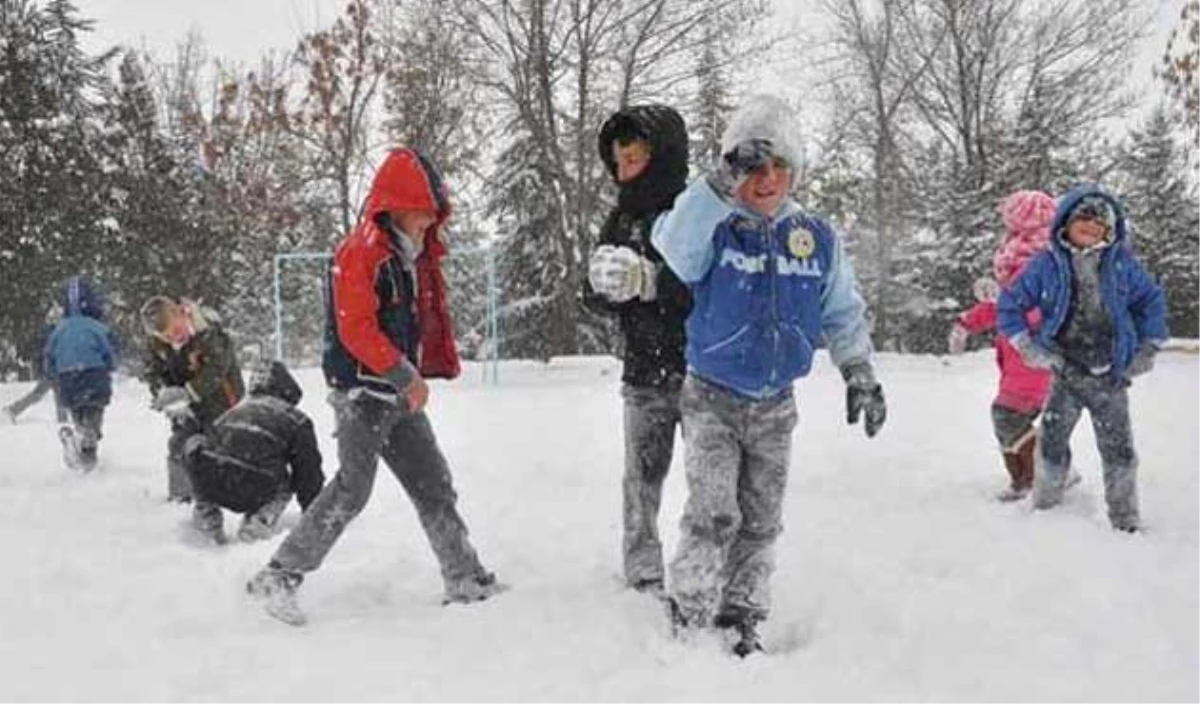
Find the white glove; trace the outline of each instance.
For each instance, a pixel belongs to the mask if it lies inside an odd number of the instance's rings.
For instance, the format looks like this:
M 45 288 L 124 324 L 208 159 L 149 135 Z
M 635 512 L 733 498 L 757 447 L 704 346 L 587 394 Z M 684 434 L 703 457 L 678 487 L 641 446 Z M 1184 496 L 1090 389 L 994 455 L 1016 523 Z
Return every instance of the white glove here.
M 653 301 L 656 297 L 656 282 L 658 266 L 638 254 L 630 248 L 621 246 L 602 245 L 595 249 L 590 259 L 588 275 L 593 289 L 599 294 L 616 303 L 624 303 L 636 297 L 644 301 Z
M 173 420 L 189 418 L 193 415 L 190 407 L 192 400 L 190 393 L 182 386 L 168 386 L 161 389 L 157 394 L 152 404 L 152 408 L 160 411 Z
M 959 324 L 955 324 L 948 339 L 948 345 L 949 353 L 953 355 L 961 354 L 965 351 L 969 335 L 968 329 Z

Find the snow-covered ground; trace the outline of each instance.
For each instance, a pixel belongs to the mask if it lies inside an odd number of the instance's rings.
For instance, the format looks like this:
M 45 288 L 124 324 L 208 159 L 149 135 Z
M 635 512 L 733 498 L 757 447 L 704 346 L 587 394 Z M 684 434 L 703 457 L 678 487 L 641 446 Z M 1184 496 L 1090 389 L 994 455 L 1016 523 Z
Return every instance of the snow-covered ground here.
M 1198 457 L 1198 363 L 1194 353 L 1164 352 L 1155 371 L 1132 390 L 1145 534 L 1132 536 L 1110 531 L 1104 513 L 1098 458 L 1086 419 L 1075 434 L 1076 464 L 1085 479 L 1063 508 L 1044 514 L 990 500 L 1004 482 L 987 415 L 996 375 L 990 351 L 950 359 L 883 356 L 879 365 L 891 408 L 888 425 L 874 441 L 844 423 L 842 382 L 824 357 L 798 390 L 800 416 L 776 576 L 774 613 L 764 632 L 781 652 L 742 663 L 722 653 L 715 641 L 673 643 L 650 599 L 623 590 L 619 578 L 619 481 L 622 459 L 619 363 L 604 358 L 501 365 L 499 386 L 484 386 L 475 366 L 459 382 L 434 384 L 430 412 L 455 473 L 463 510 L 481 555 L 513 590 L 479 605 L 442 607 L 437 570 L 408 502 L 391 475 L 382 469 L 372 501 L 299 594 L 311 624 L 299 631 L 272 621 L 245 600 L 243 585 L 279 542 L 199 548 L 186 529 L 187 509 L 164 502 L 166 423 L 147 408 L 145 389 L 123 379 L 107 418 L 101 470 L 83 478 L 61 468 L 49 399 L 0 432 L 0 664 L 0 700 L 1081 700 L 1196 701 L 1198 689 Z M 317 422 L 329 475 L 336 469 L 331 417 L 317 370 L 303 370 L 304 407 Z M 684 489 L 678 455 L 668 485 L 661 523 L 670 555 Z M 29 385 L 0 384 L 0 402 L 9 402 Z

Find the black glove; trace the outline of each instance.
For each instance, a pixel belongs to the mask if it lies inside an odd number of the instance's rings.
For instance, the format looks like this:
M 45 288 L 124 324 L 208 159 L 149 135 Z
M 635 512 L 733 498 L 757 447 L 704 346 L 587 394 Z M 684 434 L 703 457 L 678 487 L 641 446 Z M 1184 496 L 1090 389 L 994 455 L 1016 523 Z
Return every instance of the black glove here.
M 752 172 L 767 163 L 774 154 L 774 144 L 769 140 L 757 138 L 740 142 L 720 157 L 709 177 L 709 182 L 715 191 L 726 197 L 731 197 Z
M 1142 343 L 1138 348 L 1126 370 L 1126 377 L 1132 378 L 1148 372 L 1153 368 L 1155 357 L 1158 351 L 1157 346 L 1151 343 Z
M 886 402 L 881 386 L 877 380 L 869 363 L 865 361 L 847 363 L 841 369 L 842 375 L 847 384 L 847 422 L 852 425 L 857 423 L 861 412 L 864 417 L 864 429 L 868 437 L 874 437 L 886 420 L 887 414 Z

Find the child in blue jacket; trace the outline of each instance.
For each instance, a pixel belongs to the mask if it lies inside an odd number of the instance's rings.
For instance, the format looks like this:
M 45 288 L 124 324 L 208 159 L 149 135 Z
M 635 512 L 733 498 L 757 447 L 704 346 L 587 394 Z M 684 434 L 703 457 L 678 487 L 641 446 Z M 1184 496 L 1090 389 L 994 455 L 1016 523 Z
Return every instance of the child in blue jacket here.
M 62 293 L 63 316 L 49 337 L 44 352 L 44 369 L 47 376 L 55 382 L 60 402 L 69 415 L 69 422 L 59 426 L 67 465 L 86 471 L 93 469 L 97 459 L 97 447 L 102 434 L 103 412 L 110 401 L 112 392 L 111 375 L 116 366 L 117 352 L 112 331 L 102 322 L 103 312 L 100 297 L 88 281 L 80 277 L 72 277 L 65 283 Z
M 688 493 L 677 552 L 669 568 L 669 601 L 675 626 L 690 629 L 712 625 L 736 635 L 735 653 L 743 656 L 760 648 L 755 624 L 767 617 L 774 542 L 781 531 L 782 502 L 790 462 L 792 430 L 798 420 L 792 382 L 808 374 L 818 346 L 826 346 L 847 383 L 847 420 L 853 424 L 864 412 L 866 433 L 873 437 L 886 419 L 886 402 L 871 365 L 872 349 L 863 301 L 837 233 L 824 221 L 805 212 L 789 196 L 799 149 L 788 128 L 792 116 L 785 103 L 767 96 L 756 96 L 735 113 L 722 139 L 723 155 L 708 178 L 696 180 L 676 199 L 673 210 L 656 220 L 651 242 L 693 294 L 693 307 L 685 325 L 687 373 L 681 394 Z
M 1038 470 L 1033 492 L 1034 508 L 1045 509 L 1060 504 L 1071 461 L 1069 438 L 1084 408 L 1089 410 L 1102 463 L 1108 516 L 1114 529 L 1135 533 L 1140 527 L 1136 481 L 1137 457 L 1133 446 L 1127 389 L 1130 379 L 1151 369 L 1155 355 L 1167 337 L 1164 293 L 1137 260 L 1129 244 L 1124 211 L 1114 197 L 1096 185 L 1084 185 L 1061 197 L 1053 222 L 1051 246 L 1031 262 L 1020 278 L 1002 292 L 998 302 L 998 327 L 1030 365 L 1053 370 L 1053 381 L 1042 419 Z M 1030 331 L 1024 312 L 1038 307 L 1044 320 L 1039 330 Z

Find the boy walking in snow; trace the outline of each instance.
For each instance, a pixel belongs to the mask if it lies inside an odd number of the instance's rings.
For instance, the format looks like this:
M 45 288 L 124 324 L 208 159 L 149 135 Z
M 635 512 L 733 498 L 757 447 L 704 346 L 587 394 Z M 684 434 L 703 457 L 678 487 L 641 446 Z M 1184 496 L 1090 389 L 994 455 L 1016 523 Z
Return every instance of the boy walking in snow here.
M 625 444 L 625 465 L 623 481 L 623 562 L 626 585 L 638 590 L 662 593 L 665 573 L 657 523 L 663 485 L 672 459 L 675 428 L 680 423 L 679 392 L 684 376 L 684 322 L 690 307 L 690 294 L 650 243 L 650 229 L 656 216 L 668 209 L 687 183 L 688 138 L 682 117 L 674 110 L 661 104 L 625 108 L 609 117 L 600 130 L 598 141 L 600 157 L 619 188 L 617 204 L 606 221 L 592 255 L 583 300 L 594 312 L 617 315 L 624 338 L 623 384 Z
M 994 430 L 1010 480 L 1009 487 L 996 496 L 1002 502 L 1021 500 L 1033 486 L 1037 428 L 1035 424 L 1046 398 L 1050 382 L 1050 372 L 1026 365 L 1019 352 L 1001 335 L 995 337 L 996 361 L 1000 371 L 999 389 L 991 409 Z M 1050 226 L 1056 207 L 1052 197 L 1040 191 L 1017 191 L 1002 201 L 1000 211 L 1006 230 L 1004 241 L 993 257 L 994 279 L 980 279 L 976 284 L 977 304 L 958 318 L 948 341 L 951 354 L 962 354 L 969 336 L 995 329 L 997 320 L 996 301 L 998 287 L 1008 287 L 1021 273 L 1030 260 L 1048 246 Z M 1031 328 L 1036 328 L 1041 322 L 1035 309 L 1025 316 Z
M 998 305 L 999 328 L 1030 365 L 1051 369 L 1053 380 L 1042 423 L 1039 457 L 1041 461 L 1033 492 L 1034 508 L 1047 509 L 1061 502 L 1071 463 L 1070 436 L 1084 408 L 1090 413 L 1102 463 L 1108 516 L 1113 528 L 1132 533 L 1141 528 L 1136 485 L 1137 458 L 1133 446 L 1127 390 L 1131 379 L 1150 370 L 1159 347 L 1167 338 L 1164 294 L 1134 256 L 1129 244 L 1125 216 L 1118 200 L 1097 185 L 1084 185 L 1061 197 L 1053 222 L 1051 247 L 1033 260 L 1014 284 L 1001 293 Z M 1036 309 L 1042 314 L 1042 327 L 1031 330 L 1025 314 Z
M 98 442 L 101 438 L 104 410 L 111 400 L 112 390 L 111 375 L 116 366 L 117 353 L 112 332 L 102 321 L 103 313 L 100 297 L 86 280 L 80 277 L 72 277 L 65 283 L 62 293 L 63 316 L 50 335 L 44 351 L 43 370 L 55 385 L 57 398 L 70 421 L 61 425 L 59 432 L 68 466 L 84 471 L 93 469 L 97 461 Z
M 709 178 L 694 181 L 654 227 L 653 242 L 679 278 L 691 286 L 694 306 L 687 320 L 687 375 L 681 394 L 688 494 L 677 552 L 670 566 L 669 600 L 675 625 L 690 628 L 714 626 L 736 633 L 735 653 L 743 656 L 758 649 L 757 623 L 768 617 L 770 575 L 774 568 L 774 543 L 781 530 L 782 503 L 790 462 L 792 432 L 798 419 L 792 383 L 809 372 L 817 345 L 825 344 L 847 383 L 847 420 L 853 424 L 863 414 L 867 436 L 874 436 L 886 418 L 885 398 L 871 366 L 872 349 L 865 312 L 852 269 L 836 233 L 826 222 L 805 212 L 788 196 L 800 150 L 789 129 L 790 109 L 778 99 L 758 95 L 735 113 L 722 139 L 723 154 Z
M 281 362 L 263 362 L 254 368 L 246 397 L 231 409 L 218 417 L 207 435 L 197 424 L 192 425 L 196 432 L 184 445 L 183 458 L 190 485 L 195 496 L 203 531 L 219 543 L 224 543 L 222 508 L 242 513 L 244 517 L 236 536 L 245 543 L 270 536 L 280 516 L 294 494 L 302 509 L 306 509 L 319 493 L 324 483 L 321 458 L 312 422 L 297 406 L 303 391 Z
M 183 444 L 197 429 L 208 431 L 217 417 L 238 403 L 244 392 L 243 379 L 232 341 L 222 328 L 216 313 L 190 300 L 153 296 L 144 303 L 140 312 L 142 324 L 148 335 L 142 378 L 148 385 L 153 398 L 152 407 L 162 412 L 170 419 L 172 431 L 168 444 L 168 500 L 187 503 L 193 498 L 183 461 Z M 199 500 L 193 507 L 193 521 L 199 530 L 216 540 L 218 536 L 210 531 L 213 507 Z
M 467 528 L 458 512 L 451 474 L 424 409 L 429 393 L 425 378 L 455 378 L 460 370 L 439 262 L 446 250 L 437 233 L 451 212 L 447 192 L 433 163 L 415 150 L 402 148 L 391 151 L 376 173 L 359 223 L 337 248 L 329 278 L 324 370 L 337 423 L 339 469 L 266 565 L 246 586 L 272 616 L 295 626 L 306 622 L 294 595 L 305 573 L 316 570 L 350 521 L 363 509 L 371 493 L 379 457 L 387 464 L 413 502 L 440 567 L 445 587 L 445 602 L 470 602 L 488 598 L 500 588 L 495 576 L 484 568 L 468 538 Z

